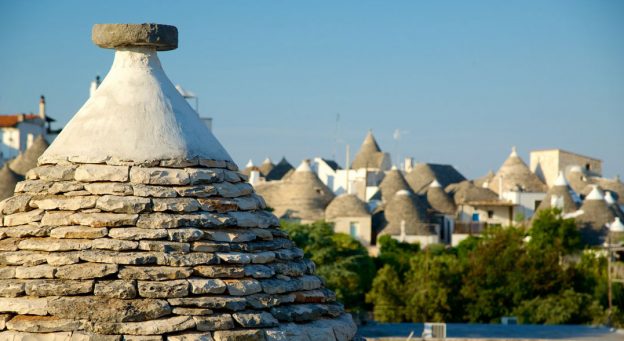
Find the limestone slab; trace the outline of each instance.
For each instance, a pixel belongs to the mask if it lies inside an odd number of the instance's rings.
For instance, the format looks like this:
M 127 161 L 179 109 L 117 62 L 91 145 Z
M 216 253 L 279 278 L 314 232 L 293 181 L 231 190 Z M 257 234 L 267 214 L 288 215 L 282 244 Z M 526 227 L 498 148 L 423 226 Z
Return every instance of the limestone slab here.
M 129 167 L 125 166 L 96 165 L 90 165 L 86 164 L 78 167 L 75 172 L 75 180 L 85 182 L 109 181 L 118 182 L 125 182 L 129 180 Z
M 57 268 L 55 275 L 56 278 L 65 279 L 91 279 L 104 277 L 113 274 L 117 273 L 119 267 L 115 264 L 101 264 L 82 263 L 76 264 L 62 266 Z
M 129 280 L 134 279 L 139 280 L 160 281 L 189 278 L 193 271 L 189 268 L 183 267 L 167 267 L 163 266 L 153 267 L 142 267 L 126 266 L 119 271 L 119 277 L 122 279 L 127 279 Z

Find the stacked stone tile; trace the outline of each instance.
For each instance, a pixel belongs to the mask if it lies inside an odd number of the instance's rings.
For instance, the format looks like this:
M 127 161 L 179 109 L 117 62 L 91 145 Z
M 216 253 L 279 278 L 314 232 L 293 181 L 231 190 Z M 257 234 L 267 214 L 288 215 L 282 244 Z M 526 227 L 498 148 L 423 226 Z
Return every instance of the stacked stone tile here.
M 277 218 L 266 210 L 264 200 L 257 195 L 229 158 L 180 157 L 129 161 L 124 155 L 108 157 L 97 162 L 89 156 L 61 157 L 56 142 L 65 140 L 60 136 L 38 163 L 16 187 L 15 195 L 1 202 L 2 224 L 0 231 L 0 339 L 20 340 L 348 340 L 354 337 L 356 326 L 332 293 L 314 273 L 314 266 L 279 227 Z M 172 30 L 168 25 L 132 25 L 139 30 Z

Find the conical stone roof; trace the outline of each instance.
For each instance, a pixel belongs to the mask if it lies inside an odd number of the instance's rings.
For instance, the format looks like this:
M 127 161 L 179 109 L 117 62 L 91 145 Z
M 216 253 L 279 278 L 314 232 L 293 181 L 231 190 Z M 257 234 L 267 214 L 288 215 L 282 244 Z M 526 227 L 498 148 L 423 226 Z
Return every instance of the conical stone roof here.
M 19 175 L 10 169 L 6 162 L 0 170 L 0 200 L 3 200 L 12 196 L 13 196 L 14 190 L 16 185 L 19 181 L 23 180 L 23 177 Z
M 324 184 L 312 170 L 308 160 L 304 160 L 297 169 L 285 179 L 281 181 L 268 182 L 257 185 L 256 190 L 264 197 L 268 205 L 272 208 L 275 215 L 281 218 L 299 220 L 306 222 L 311 222 L 324 219 L 325 213 L 325 209 L 330 202 L 334 199 L 334 195 L 330 189 Z
M 350 167 L 357 170 L 362 168 L 373 169 L 387 169 L 386 167 L 389 162 L 389 157 L 387 153 L 382 152 L 378 144 L 371 131 L 369 131 L 366 136 Z
M 356 326 L 314 272 L 314 266 L 279 227 L 277 218 L 266 210 L 264 202 L 242 178 L 226 152 L 205 126 L 191 117 L 197 116 L 172 86 L 160 67 L 155 51 L 177 47 L 177 29 L 171 26 L 145 24 L 141 25 L 95 25 L 94 41 L 102 46 L 119 46 L 113 68 L 101 86 L 40 159 L 39 166 L 29 172 L 26 180 L 17 184 L 15 196 L 3 201 L 1 207 L 3 224 L 0 230 L 0 314 L 4 331 L 0 331 L 0 340 L 259 340 L 347 340 L 354 337 Z M 114 135 L 108 137 L 97 132 L 97 128 Z M 159 135 L 158 143 L 153 140 L 149 134 Z M 118 134 L 111 127 L 124 127 Z
M 535 175 L 518 155 L 515 148 L 513 148 L 511 153 L 494 176 L 489 183 L 489 188 L 494 192 L 499 193 L 501 179 L 502 181 L 502 191 L 505 192 L 511 191 L 534 192 L 546 192 L 547 190 L 546 185 Z
M 349 194 L 345 193 L 340 195 L 333 199 L 327 207 L 325 213 L 326 219 L 333 219 L 343 217 L 369 217 L 371 214 L 368 209 L 367 205 L 354 194 Z
M 381 197 L 383 201 L 389 201 L 398 191 L 403 190 L 411 190 L 404 177 L 402 173 L 394 166 L 391 170 L 386 173 L 384 177 L 379 186 Z
M 258 168 L 262 176 L 266 177 L 273 169 L 275 166 L 270 158 L 266 158 L 263 162 Z
M 440 184 L 437 180 L 434 180 L 429 187 L 426 194 L 427 200 L 430 206 L 436 211 L 444 214 L 451 215 L 455 215 L 457 208 L 453 200 L 442 188 Z
M 387 223 L 379 235 L 392 235 L 397 236 L 401 235 L 402 225 L 404 226 L 406 235 L 430 235 L 429 225 L 427 224 L 426 205 L 414 194 L 410 191 L 402 190 L 395 194 L 393 198 L 385 205 L 384 213 Z
M 277 165 L 271 169 L 265 177 L 269 181 L 273 181 L 280 180 L 287 176 L 293 171 L 294 171 L 294 167 L 287 161 L 284 156 Z
M 478 202 L 495 201 L 499 200 L 498 195 L 492 191 L 488 188 L 479 187 L 470 181 L 465 180 L 456 185 L 451 193 L 454 201 L 456 205 L 467 204 L 473 202 Z
M 577 206 L 571 194 L 572 190 L 564 176 L 563 172 L 560 172 L 556 180 L 553 185 L 548 191 L 545 197 L 536 210 L 539 211 L 555 207 L 561 209 L 563 213 L 570 213 L 577 210 Z
M 422 163 L 417 163 L 409 173 L 405 177 L 405 179 L 414 192 L 421 194 L 426 192 L 430 184 L 436 179 L 442 186 L 444 188 L 451 184 L 457 183 L 466 180 L 464 176 L 456 170 L 453 166 L 449 165 Z
M 31 146 L 27 148 L 24 152 L 19 154 L 16 158 L 9 163 L 9 167 L 16 173 L 23 176 L 31 169 L 37 166 L 37 160 L 44 152 L 49 147 L 48 143 L 42 135 L 38 135 L 34 140 Z
M 586 197 L 581 206 L 579 211 L 583 212 L 575 218 L 577 223 L 581 228 L 582 238 L 587 243 L 596 245 L 601 243 L 608 225 L 614 220 L 615 216 L 613 212 L 608 206 L 605 200 L 602 191 L 595 185 L 592 192 Z

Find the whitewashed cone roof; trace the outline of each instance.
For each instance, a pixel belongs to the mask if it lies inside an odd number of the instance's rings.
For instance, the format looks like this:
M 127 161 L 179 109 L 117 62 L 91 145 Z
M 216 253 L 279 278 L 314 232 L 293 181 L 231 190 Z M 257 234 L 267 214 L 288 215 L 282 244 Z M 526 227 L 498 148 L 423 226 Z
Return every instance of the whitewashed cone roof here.
M 355 336 L 356 325 L 315 273 L 314 265 L 280 228 L 277 218 L 267 210 L 264 201 L 243 178 L 218 141 L 204 129 L 202 122 L 194 122 L 186 104 L 180 101 L 157 61 L 155 50 L 167 50 L 177 45 L 177 30 L 171 26 L 144 23 L 140 25 L 106 25 L 94 28 L 94 40 L 107 46 L 121 44 L 112 71 L 94 96 L 80 111 L 41 159 L 40 166 L 28 172 L 27 179 L 16 185 L 15 196 L 1 202 L 2 222 L 0 229 L 0 313 L 2 320 L 0 340 L 117 340 L 126 339 L 207 340 L 323 339 L 349 340 Z
M 611 232 L 624 232 L 624 222 L 623 224 L 619 217 L 616 217 L 614 221 L 610 224 L 609 228 Z

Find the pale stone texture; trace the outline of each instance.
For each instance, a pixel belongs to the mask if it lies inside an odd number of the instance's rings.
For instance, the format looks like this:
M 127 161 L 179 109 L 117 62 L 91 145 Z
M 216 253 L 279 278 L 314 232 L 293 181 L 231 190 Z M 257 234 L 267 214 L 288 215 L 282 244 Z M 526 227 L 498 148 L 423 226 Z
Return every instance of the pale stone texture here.
M 129 167 L 125 166 L 116 166 L 94 165 L 80 165 L 75 172 L 75 178 L 77 181 L 88 182 L 104 181 L 125 182 L 129 180 Z
M 26 332 L 44 333 L 49 332 L 71 331 L 83 328 L 83 322 L 79 320 L 62 319 L 52 316 L 17 316 L 6 323 L 7 329 Z
M 150 199 L 139 197 L 124 196 L 104 195 L 97 200 L 96 208 L 106 212 L 123 213 L 140 213 L 148 209 L 151 203 Z
M 98 296 L 102 296 L 112 298 L 127 299 L 131 299 L 137 297 L 137 292 L 136 287 L 134 281 L 114 280 L 110 281 L 98 281 L 95 285 L 94 291 L 94 295 Z
M 257 195 L 220 144 L 166 77 L 154 50 L 167 43 L 117 35 L 139 31 L 122 27 L 156 28 L 152 25 L 125 26 L 107 25 L 96 30 L 107 38 L 130 43 L 117 51 L 115 62 L 106 80 L 39 159 L 40 166 L 28 172 L 26 180 L 15 185 L 18 195 L 0 202 L 0 331 L 7 326 L 15 330 L 0 333 L 0 338 L 85 341 L 210 340 L 303 340 L 330 339 L 345 340 L 354 338 L 356 327 L 333 295 L 314 274 L 315 267 L 280 228 L 278 219 L 265 209 L 267 204 Z M 156 29 L 154 37 L 168 39 Z

